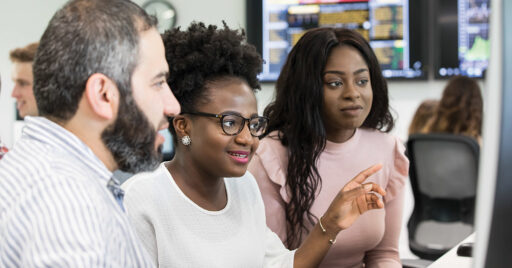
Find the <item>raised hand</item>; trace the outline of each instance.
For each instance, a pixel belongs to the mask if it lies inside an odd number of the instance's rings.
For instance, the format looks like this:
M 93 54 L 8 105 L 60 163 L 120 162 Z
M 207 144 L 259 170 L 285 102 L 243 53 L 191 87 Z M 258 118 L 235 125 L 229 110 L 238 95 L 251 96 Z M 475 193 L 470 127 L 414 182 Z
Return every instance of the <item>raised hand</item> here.
M 377 193 L 383 196 L 387 193 L 378 185 L 374 183 L 363 183 L 367 178 L 378 171 L 382 168 L 382 164 L 377 164 L 363 171 L 347 183 L 340 191 L 334 199 L 324 215 L 321 219 L 323 224 L 326 228 L 334 237 L 340 231 L 350 227 L 357 218 L 368 210 L 383 208 L 384 206 L 382 200 L 375 194 Z
M 302 245 L 297 249 L 294 259 L 294 267 L 317 267 L 324 257 L 331 245 L 335 243 L 337 234 L 342 230 L 350 227 L 359 216 L 369 210 L 374 209 L 383 208 L 384 205 L 376 193 L 384 196 L 385 192 L 379 185 L 372 183 L 363 183 L 367 178 L 382 168 L 382 164 L 377 164 L 363 171 L 347 183 L 340 191 L 331 203 L 324 215 L 319 220 Z

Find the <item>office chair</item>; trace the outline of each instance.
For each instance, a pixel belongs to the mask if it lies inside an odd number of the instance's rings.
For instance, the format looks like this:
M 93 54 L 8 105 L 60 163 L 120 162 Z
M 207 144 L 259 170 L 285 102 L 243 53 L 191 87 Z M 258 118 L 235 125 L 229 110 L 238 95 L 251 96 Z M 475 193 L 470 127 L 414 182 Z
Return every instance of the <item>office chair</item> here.
M 478 170 L 479 146 L 476 140 L 467 136 L 449 134 L 433 133 L 431 134 L 412 134 L 407 142 L 407 153 L 410 160 L 410 179 L 415 201 L 414 210 L 408 222 L 409 240 L 409 246 L 412 252 L 423 259 L 434 260 L 438 258 L 473 232 L 473 228 Z

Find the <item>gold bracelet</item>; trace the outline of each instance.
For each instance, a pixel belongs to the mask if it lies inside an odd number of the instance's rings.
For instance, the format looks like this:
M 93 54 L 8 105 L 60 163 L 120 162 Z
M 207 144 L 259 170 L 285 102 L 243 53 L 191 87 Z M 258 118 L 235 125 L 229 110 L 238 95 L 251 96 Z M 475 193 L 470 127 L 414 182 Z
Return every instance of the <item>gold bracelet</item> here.
M 319 223 L 320 227 L 323 233 L 326 234 L 326 230 L 323 226 L 321 221 L 323 216 L 321 218 L 320 216 Z M 333 239 L 329 239 L 329 243 L 332 245 L 336 243 L 336 237 Z

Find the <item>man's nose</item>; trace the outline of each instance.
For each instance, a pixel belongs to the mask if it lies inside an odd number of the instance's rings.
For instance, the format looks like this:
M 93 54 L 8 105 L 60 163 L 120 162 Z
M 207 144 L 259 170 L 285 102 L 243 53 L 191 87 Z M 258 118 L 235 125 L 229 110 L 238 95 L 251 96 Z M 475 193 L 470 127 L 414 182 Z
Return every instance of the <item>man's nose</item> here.
M 164 90 L 165 92 L 163 98 L 162 98 L 164 102 L 164 114 L 167 116 L 174 116 L 179 115 L 181 110 L 181 106 L 172 92 L 169 87 L 169 90 Z

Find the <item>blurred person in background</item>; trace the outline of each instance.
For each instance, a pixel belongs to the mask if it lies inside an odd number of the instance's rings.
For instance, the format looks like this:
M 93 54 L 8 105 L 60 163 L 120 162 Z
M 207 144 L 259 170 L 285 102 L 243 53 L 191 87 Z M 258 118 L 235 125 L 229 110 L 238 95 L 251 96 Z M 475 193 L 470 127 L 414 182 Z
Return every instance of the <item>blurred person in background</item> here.
M 450 79 L 443 92 L 442 97 L 433 117 L 427 124 L 422 131 L 424 133 L 449 133 L 465 135 L 472 137 L 481 143 L 482 124 L 483 112 L 483 101 L 480 88 L 476 80 L 465 76 L 456 76 Z
M 16 99 L 16 106 L 19 115 L 22 119 L 26 116 L 38 116 L 37 104 L 33 92 L 33 73 L 32 69 L 35 56 L 39 43 L 35 42 L 23 47 L 14 49 L 10 53 L 10 59 L 14 66 L 12 74 L 12 80 L 15 86 L 14 87 L 11 96 Z
M 414 115 L 409 127 L 408 131 L 408 135 L 419 133 L 424 129 L 427 123 L 434 115 L 436 111 L 437 107 L 439 103 L 439 100 L 431 99 L 427 99 L 422 102 L 418 107 Z

